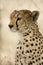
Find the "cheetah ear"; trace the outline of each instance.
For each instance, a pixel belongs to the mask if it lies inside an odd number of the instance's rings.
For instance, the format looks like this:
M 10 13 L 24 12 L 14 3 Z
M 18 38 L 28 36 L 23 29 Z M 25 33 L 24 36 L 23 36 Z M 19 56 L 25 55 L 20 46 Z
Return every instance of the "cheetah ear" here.
M 39 16 L 39 11 L 33 11 L 32 13 L 32 17 L 33 21 L 37 21 L 37 20 Z

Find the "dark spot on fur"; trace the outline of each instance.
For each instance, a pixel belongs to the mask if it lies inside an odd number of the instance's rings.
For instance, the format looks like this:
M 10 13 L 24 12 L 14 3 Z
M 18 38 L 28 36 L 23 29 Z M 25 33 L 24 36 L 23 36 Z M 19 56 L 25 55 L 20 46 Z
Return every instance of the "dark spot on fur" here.
M 19 57 L 18 54 L 17 57 Z
M 40 49 L 40 47 L 37 48 Z
M 39 50 L 37 53 L 39 54 Z
M 40 58 L 37 59 L 40 60 Z
M 35 52 L 32 53 L 35 54 Z
M 40 43 L 39 44 L 40 46 Z
M 29 45 L 26 45 L 27 48 Z
M 42 64 L 43 65 L 43 61 Z
M 16 48 L 19 49 L 19 47 Z
M 22 51 L 22 54 L 24 54 L 24 51 Z
M 32 62 L 35 63 L 35 61 Z
M 26 53 L 29 53 L 28 49 L 27 51 L 26 49 Z
M 31 56 L 28 57 L 31 58 Z
M 34 50 L 37 51 L 37 49 Z
M 42 58 L 43 60 L 43 57 Z
M 25 41 L 28 42 L 28 40 L 24 38 Z
M 41 65 L 41 63 L 38 64 Z
M 37 46 L 37 43 L 34 45 Z
M 31 31 L 28 32 L 31 33 Z
M 32 65 L 32 64 L 31 60 L 28 64 L 28 65 Z
M 32 51 L 33 50 L 30 50 L 30 54 Z
M 22 49 L 21 45 L 20 48 L 21 49 Z
M 37 37 L 34 38 L 39 39 Z
M 33 46 L 33 43 L 30 45 Z
M 19 61 L 17 58 L 17 63 Z
M 34 57 L 31 58 L 34 59 Z
M 26 34 L 29 35 L 29 33 Z
M 32 41 L 32 39 L 29 40 Z
M 23 65 L 23 63 L 20 64 Z
M 36 63 L 38 61 L 36 58 Z
M 33 40 L 34 41 L 35 41 L 34 37 Z
M 25 43 L 26 42 L 23 42 L 23 46 Z

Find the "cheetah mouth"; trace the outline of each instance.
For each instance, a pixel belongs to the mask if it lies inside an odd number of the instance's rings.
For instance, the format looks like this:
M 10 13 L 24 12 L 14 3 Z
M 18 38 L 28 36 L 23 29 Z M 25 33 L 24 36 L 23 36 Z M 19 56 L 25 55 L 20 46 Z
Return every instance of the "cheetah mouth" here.
M 10 31 L 14 32 L 18 32 L 20 30 L 18 29 L 14 29 L 13 27 L 8 29 L 10 29 Z
M 18 31 L 13 28 L 11 28 L 10 31 L 15 32 L 16 32 Z

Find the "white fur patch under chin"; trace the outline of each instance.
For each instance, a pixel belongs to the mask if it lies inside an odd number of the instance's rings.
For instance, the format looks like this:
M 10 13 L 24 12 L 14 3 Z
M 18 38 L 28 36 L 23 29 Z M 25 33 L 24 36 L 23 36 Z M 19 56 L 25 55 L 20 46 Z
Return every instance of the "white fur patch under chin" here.
M 9 29 L 13 32 L 15 32 L 17 31 L 13 28 Z

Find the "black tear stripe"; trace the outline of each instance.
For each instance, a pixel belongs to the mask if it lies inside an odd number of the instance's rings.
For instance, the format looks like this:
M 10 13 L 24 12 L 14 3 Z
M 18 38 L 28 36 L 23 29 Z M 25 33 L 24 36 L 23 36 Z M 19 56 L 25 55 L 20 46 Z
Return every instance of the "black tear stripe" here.
M 17 18 L 16 25 L 17 28 L 18 26 L 18 20 L 21 20 L 21 18 Z
M 18 25 L 18 21 L 17 19 L 16 24 L 17 30 L 19 30 Z
M 18 23 L 17 22 L 19 21 L 16 21 L 16 27 L 18 27 Z

